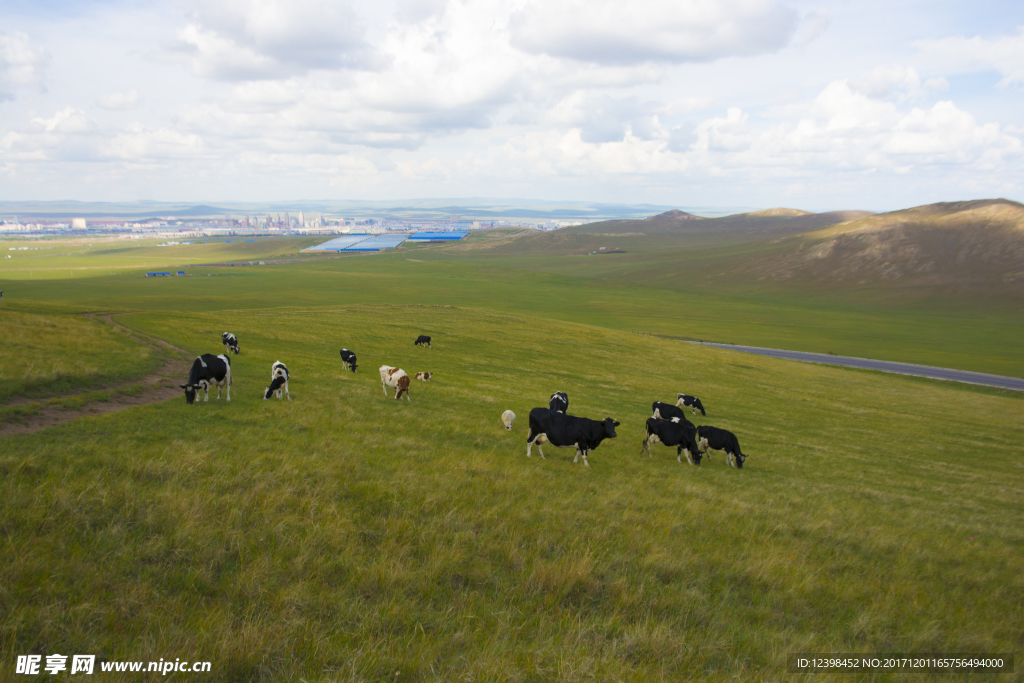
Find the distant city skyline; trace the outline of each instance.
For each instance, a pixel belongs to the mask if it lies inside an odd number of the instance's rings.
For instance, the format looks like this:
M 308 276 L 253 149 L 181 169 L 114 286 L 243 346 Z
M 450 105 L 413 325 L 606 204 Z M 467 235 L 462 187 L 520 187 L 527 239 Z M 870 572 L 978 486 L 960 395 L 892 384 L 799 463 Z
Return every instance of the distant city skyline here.
M 452 0 L 390 0 L 380 3 L 315 0 L 181 0 L 140 3 L 124 0 L 11 0 L 0 5 L 0 200 L 161 201 L 191 203 L 256 203 L 283 197 L 401 202 L 411 197 L 502 197 L 661 206 L 892 210 L 940 201 L 987 197 L 1024 198 L 1024 4 L 1010 1 L 901 3 L 788 0 L 643 0 L 637 3 L 575 0 L 459 3 Z

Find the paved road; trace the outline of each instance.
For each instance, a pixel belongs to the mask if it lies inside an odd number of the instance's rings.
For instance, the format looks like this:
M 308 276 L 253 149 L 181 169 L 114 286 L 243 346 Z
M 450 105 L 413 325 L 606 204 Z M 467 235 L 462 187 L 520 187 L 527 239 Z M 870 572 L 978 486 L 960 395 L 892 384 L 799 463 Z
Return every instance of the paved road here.
M 690 342 L 697 344 L 784 359 L 851 367 L 982 385 L 1024 391 L 1024 379 L 980 373 L 911 364 L 805 352 L 779 350 L 767 348 L 703 342 Z

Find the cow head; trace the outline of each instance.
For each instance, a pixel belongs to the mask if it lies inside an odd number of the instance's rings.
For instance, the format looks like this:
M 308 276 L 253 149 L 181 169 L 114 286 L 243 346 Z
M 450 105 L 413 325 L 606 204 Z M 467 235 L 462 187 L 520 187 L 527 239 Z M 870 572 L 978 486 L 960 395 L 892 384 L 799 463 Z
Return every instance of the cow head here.
M 738 453 L 734 455 L 734 457 L 729 459 L 729 464 L 738 469 L 741 469 L 745 460 L 748 456 Z
M 186 384 L 184 385 L 180 385 L 181 388 L 185 390 L 185 395 L 187 404 L 193 404 L 195 400 L 197 392 L 198 387 L 195 385 Z
M 264 400 L 271 398 L 275 392 L 281 388 L 285 384 L 285 380 L 283 376 L 276 376 L 273 380 L 270 386 L 265 388 Z
M 696 438 L 698 431 L 694 428 L 686 430 L 685 441 L 679 447 L 680 451 L 685 449 L 688 454 L 687 458 L 691 465 L 699 466 L 702 458 L 700 448 Z
M 606 418 L 602 421 L 608 438 L 613 438 L 617 436 L 615 431 L 615 427 L 619 426 L 621 423 L 611 418 Z

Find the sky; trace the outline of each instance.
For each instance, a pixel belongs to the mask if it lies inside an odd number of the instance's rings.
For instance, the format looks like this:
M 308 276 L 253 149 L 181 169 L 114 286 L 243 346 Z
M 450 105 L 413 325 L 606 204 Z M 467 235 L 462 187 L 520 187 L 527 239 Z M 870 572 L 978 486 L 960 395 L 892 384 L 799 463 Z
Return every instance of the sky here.
M 169 0 L 1 0 L 0 5 L 0 200 L 163 201 L 377 200 L 482 197 L 696 206 L 791 207 L 814 211 L 842 209 L 891 210 L 940 201 L 995 197 L 1024 200 L 1024 2 L 1013 1 L 609 0 Z

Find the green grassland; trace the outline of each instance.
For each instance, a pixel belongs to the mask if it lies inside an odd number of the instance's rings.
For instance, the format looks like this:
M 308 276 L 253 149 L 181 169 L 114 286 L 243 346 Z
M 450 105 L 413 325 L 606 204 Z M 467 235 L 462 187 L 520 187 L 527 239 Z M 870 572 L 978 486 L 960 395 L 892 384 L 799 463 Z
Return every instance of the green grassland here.
M 285 258 L 311 258 L 317 255 L 301 252 L 302 249 L 328 239 L 323 237 L 303 237 L 281 238 L 231 236 L 222 238 L 177 238 L 171 241 L 190 241 L 195 243 L 158 247 L 170 238 L 131 240 L 105 238 L 66 240 L 0 240 L 0 253 L 11 258 L 0 258 L 0 278 L 11 280 L 84 278 L 104 275 L 119 269 L 148 269 L 232 260 L 267 260 Z M 10 251 L 10 247 L 39 247 L 38 251 Z
M 114 275 L 90 278 L 86 286 L 59 279 L 6 282 L 6 301 L 43 302 L 70 310 L 213 310 L 331 305 L 344 302 L 434 304 L 495 310 L 672 337 L 857 356 L 1024 377 L 1024 314 L 1018 302 L 976 302 L 966 303 L 893 294 L 889 299 L 850 292 L 830 292 L 769 285 L 746 286 L 741 282 L 724 283 L 720 289 L 692 275 L 703 253 L 696 249 L 687 262 L 657 249 L 646 255 L 614 254 L 601 256 L 543 255 L 482 256 L 441 246 L 403 249 L 388 253 L 306 263 L 237 268 L 191 268 L 189 278 L 144 279 L 139 271 L 115 271 Z
M 5 677 L 20 653 L 94 653 L 108 659 L 186 658 L 213 662 L 212 680 L 401 681 L 782 680 L 788 651 L 1011 652 L 1024 643 L 1024 472 L 1020 459 L 1024 406 L 1018 393 L 966 391 L 962 386 L 755 357 L 626 332 L 511 313 L 433 306 L 357 305 L 263 309 L 245 297 L 237 311 L 218 299 L 197 302 L 198 312 L 175 311 L 165 291 L 166 307 L 120 316 L 121 323 L 195 353 L 217 350 L 223 329 L 238 333 L 244 352 L 233 359 L 233 400 L 188 406 L 180 400 L 77 421 L 33 435 L 7 437 L 0 453 L 0 520 L 6 537 L 0 571 L 0 649 Z M 655 445 L 652 459 L 638 453 L 650 402 L 681 391 L 700 394 L 709 414 L 694 420 L 734 430 L 749 457 L 743 470 L 728 468 L 720 454 L 698 468 L 676 462 L 674 450 Z M 546 449 L 547 459 L 524 457 L 528 411 L 557 389 L 569 392 L 572 414 L 620 419 L 619 435 L 593 452 L 589 469 L 572 464 L 572 449 Z M 383 398 L 376 367 L 384 363 L 437 373 L 431 383 L 414 382 L 410 402 Z M 289 364 L 293 402 L 261 399 L 274 360 Z M 358 351 L 360 373 L 343 372 L 338 354 L 341 345 Z M 512 432 L 503 430 L 498 416 L 509 407 L 519 416 Z M 160 295 L 144 291 L 121 302 L 153 303 Z M 412 347 L 420 332 L 434 336 L 434 349 Z M 333 276 L 319 269 L 303 285 Z M 368 289 L 338 294 L 357 301 Z
M 44 307 L 7 302 L 0 313 L 0 403 L 4 403 L 15 397 L 35 398 L 105 386 L 139 376 L 156 368 L 162 359 L 156 351 L 140 344 L 128 335 L 101 321 L 79 315 L 59 314 Z

